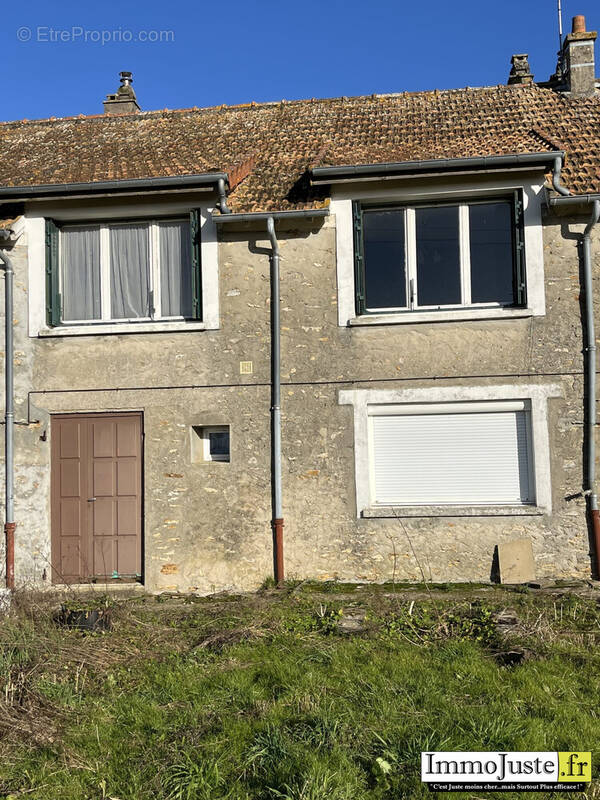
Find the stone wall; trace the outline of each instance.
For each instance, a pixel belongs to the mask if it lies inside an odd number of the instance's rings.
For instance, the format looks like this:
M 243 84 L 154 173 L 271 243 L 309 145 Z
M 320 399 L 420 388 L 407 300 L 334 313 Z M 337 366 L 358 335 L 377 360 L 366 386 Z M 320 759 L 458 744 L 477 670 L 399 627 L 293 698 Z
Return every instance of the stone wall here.
M 281 233 L 282 400 L 283 470 L 286 570 L 288 576 L 368 581 L 400 580 L 489 581 L 494 545 L 514 538 L 531 537 L 539 577 L 587 577 L 591 573 L 584 499 L 565 499 L 582 490 L 583 361 L 577 236 L 582 227 L 552 218 L 544 224 L 547 316 L 523 319 L 349 328 L 337 326 L 334 217 L 320 227 Z M 18 426 L 16 438 L 17 583 L 50 585 L 49 487 L 50 415 L 55 412 L 141 410 L 144 414 L 144 492 L 145 584 L 150 591 L 207 591 L 256 588 L 272 571 L 270 460 L 270 387 L 269 268 L 265 234 L 223 232 L 219 249 L 221 327 L 219 331 L 33 339 L 26 335 L 26 239 L 15 248 L 17 420 L 27 422 L 29 390 L 33 423 Z M 343 389 L 505 384 L 510 383 L 559 383 L 563 396 L 549 401 L 553 511 L 550 517 L 435 517 L 404 519 L 358 519 L 356 514 L 352 409 L 337 402 Z M 232 447 L 231 463 L 191 463 L 191 425 L 230 424 Z M 600 264 L 600 239 L 596 231 L 593 247 L 597 275 Z M 252 375 L 240 375 L 240 361 L 253 361 Z

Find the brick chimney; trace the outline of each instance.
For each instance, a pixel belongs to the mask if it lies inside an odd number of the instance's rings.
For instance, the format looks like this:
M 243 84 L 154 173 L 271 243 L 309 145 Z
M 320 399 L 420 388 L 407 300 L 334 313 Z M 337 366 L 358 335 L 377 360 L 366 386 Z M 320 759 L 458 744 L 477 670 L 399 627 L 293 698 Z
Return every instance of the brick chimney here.
M 594 43 L 597 37 L 597 31 L 586 31 L 586 23 L 584 15 L 578 15 L 572 18 L 572 32 L 566 36 L 559 54 L 556 74 L 550 79 L 551 83 L 560 84 L 555 87 L 561 91 L 570 92 L 572 96 L 587 97 L 592 96 L 596 90 L 596 84 L 594 54 Z
M 132 72 L 121 71 L 120 78 L 121 85 L 115 94 L 108 94 L 103 102 L 104 110 L 104 114 L 126 114 L 137 113 L 141 110 L 132 86 Z
M 533 77 L 528 60 L 528 54 L 514 54 L 511 59 L 511 68 L 508 80 L 508 85 L 521 84 L 529 84 L 533 83 Z

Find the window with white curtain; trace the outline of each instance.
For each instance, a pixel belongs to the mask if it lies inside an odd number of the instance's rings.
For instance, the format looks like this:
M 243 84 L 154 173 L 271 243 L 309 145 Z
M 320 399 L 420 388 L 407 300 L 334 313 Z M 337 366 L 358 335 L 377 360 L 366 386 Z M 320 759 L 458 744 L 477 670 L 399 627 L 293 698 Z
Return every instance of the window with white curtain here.
M 371 501 L 373 505 L 522 505 L 536 503 L 531 440 L 530 404 L 525 400 L 470 403 L 469 402 L 368 406 Z
M 100 321 L 121 322 L 188 319 L 194 317 L 198 290 L 193 273 L 192 238 L 189 219 L 163 219 L 128 222 L 69 225 L 63 225 L 58 232 L 59 268 L 60 322 L 77 323 Z

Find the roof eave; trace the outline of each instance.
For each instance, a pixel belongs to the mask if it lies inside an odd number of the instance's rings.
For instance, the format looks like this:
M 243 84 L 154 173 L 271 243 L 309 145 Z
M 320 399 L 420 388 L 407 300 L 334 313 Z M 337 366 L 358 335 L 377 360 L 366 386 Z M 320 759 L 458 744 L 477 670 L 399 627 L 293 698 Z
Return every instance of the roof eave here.
M 101 181 L 74 183 L 48 184 L 13 187 L 0 186 L 0 202 L 6 201 L 13 202 L 64 197 L 75 197 L 124 194 L 134 194 L 154 191 L 183 190 L 192 190 L 198 188 L 217 186 L 219 179 L 228 182 L 227 172 L 211 172 L 178 176 Z
M 368 164 L 316 167 L 311 170 L 311 185 L 319 185 L 366 180 L 374 180 L 443 174 L 448 173 L 460 174 L 478 172 L 506 171 L 540 169 L 551 169 L 557 157 L 564 161 L 565 152 L 553 151 L 495 156 L 439 159 L 433 159 L 418 161 L 390 162 L 378 164 Z

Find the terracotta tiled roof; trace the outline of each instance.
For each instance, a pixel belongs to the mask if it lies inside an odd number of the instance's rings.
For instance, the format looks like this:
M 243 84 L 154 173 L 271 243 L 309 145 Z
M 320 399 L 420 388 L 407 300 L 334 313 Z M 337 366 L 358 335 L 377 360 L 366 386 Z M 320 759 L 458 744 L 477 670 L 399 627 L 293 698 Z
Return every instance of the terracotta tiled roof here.
M 309 190 L 306 170 L 312 166 L 370 163 L 452 157 L 496 155 L 563 149 L 568 153 L 562 180 L 574 192 L 600 191 L 600 97 L 575 99 L 538 86 L 513 86 L 440 91 L 198 109 L 155 111 L 123 116 L 101 116 L 0 123 L 0 185 L 13 186 L 181 175 L 224 170 L 237 177 L 228 203 L 233 211 L 271 210 L 310 207 L 322 202 L 318 193 Z

